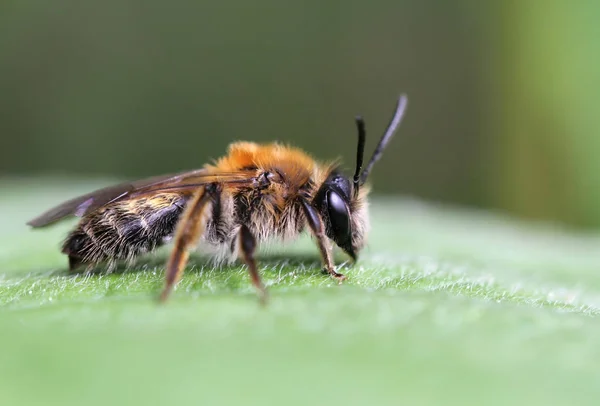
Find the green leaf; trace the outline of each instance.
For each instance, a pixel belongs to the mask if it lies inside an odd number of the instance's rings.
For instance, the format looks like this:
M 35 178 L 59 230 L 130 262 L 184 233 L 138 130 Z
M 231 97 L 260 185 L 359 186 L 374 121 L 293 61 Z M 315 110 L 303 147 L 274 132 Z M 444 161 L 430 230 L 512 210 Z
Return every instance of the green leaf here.
M 155 302 L 163 282 L 166 249 L 142 260 L 132 269 L 86 276 L 69 274 L 58 245 L 74 221 L 41 230 L 29 230 L 24 222 L 60 201 L 99 186 L 103 182 L 42 179 L 6 179 L 0 183 L 2 222 L 0 232 L 0 316 L 1 340 L 0 404 L 106 405 L 111 404 L 343 404 L 347 405 L 448 404 L 595 404 L 599 395 L 600 325 L 600 235 L 569 232 L 548 224 L 523 224 L 506 217 L 396 198 L 377 198 L 371 206 L 372 230 L 369 244 L 356 267 L 340 266 L 349 279 L 341 286 L 320 272 L 318 251 L 307 236 L 288 246 L 261 250 L 260 270 L 271 294 L 267 307 L 261 307 L 243 266 L 213 267 L 209 259 L 195 254 L 184 277 L 166 306 Z M 338 252 L 338 264 L 347 260 Z

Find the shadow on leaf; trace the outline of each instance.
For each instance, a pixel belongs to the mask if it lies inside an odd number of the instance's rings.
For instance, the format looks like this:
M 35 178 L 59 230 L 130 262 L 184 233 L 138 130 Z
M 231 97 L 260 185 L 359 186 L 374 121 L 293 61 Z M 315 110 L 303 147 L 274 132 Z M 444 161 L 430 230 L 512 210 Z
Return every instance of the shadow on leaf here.
M 75 277 L 85 275 L 95 276 L 96 275 L 136 273 L 140 272 L 157 271 L 164 272 L 166 257 L 162 256 L 150 256 L 140 258 L 134 264 L 129 265 L 123 262 L 117 264 L 116 268 L 108 272 L 105 264 L 101 264 L 90 270 L 81 269 L 81 270 L 72 271 L 66 268 L 57 270 L 42 270 L 30 273 L 31 276 L 68 277 Z M 258 258 L 258 265 L 261 272 L 273 273 L 283 269 L 296 268 L 299 273 L 326 274 L 322 269 L 320 260 L 313 255 L 292 253 L 294 254 L 269 254 Z M 192 255 L 186 267 L 185 273 L 193 273 L 198 274 L 210 270 L 224 272 L 238 270 L 246 266 L 239 260 L 231 264 L 216 264 L 212 258 L 199 255 Z

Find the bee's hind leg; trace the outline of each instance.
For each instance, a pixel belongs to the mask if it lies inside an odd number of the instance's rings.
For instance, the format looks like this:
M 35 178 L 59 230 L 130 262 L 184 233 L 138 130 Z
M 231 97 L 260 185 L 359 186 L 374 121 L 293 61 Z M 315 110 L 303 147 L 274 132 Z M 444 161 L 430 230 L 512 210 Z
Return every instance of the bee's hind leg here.
M 160 301 L 165 301 L 168 297 L 175 284 L 179 281 L 181 277 L 189 257 L 189 251 L 205 230 L 205 210 L 209 207 L 207 203 L 215 198 L 220 191 L 219 187 L 215 184 L 209 184 L 195 194 L 188 203 L 177 225 L 176 234 L 174 240 L 174 247 L 167 264 L 166 269 L 166 277 L 165 286 L 160 297 Z
M 86 274 L 91 274 L 95 268 L 98 262 L 85 261 L 82 257 L 75 255 L 69 254 L 68 256 L 69 268 L 69 272 L 73 274 L 77 274 L 79 273 Z
M 266 303 L 267 293 L 259 275 L 254 255 L 256 248 L 256 239 L 252 233 L 246 225 L 242 225 L 239 234 L 239 245 L 241 253 L 245 262 L 248 267 L 252 282 L 259 294 L 262 304 Z
M 74 274 L 79 274 L 88 276 L 96 272 L 100 261 L 86 261 L 82 258 L 74 255 L 68 255 L 69 267 L 69 273 Z M 106 273 L 111 273 L 113 269 L 113 263 L 109 262 Z
M 70 255 L 68 256 L 69 266 L 69 270 L 70 272 L 74 272 L 79 268 L 80 268 L 83 263 L 82 259 L 78 257 Z

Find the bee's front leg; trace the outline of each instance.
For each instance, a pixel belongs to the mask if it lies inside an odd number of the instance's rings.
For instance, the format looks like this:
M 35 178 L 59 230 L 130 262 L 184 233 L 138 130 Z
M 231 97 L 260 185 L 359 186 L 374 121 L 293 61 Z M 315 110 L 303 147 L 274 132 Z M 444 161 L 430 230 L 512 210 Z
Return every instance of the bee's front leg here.
M 301 201 L 305 216 L 312 234 L 316 238 L 324 266 L 329 274 L 340 282 L 346 279 L 346 276 L 340 273 L 336 272 L 333 261 L 331 251 L 331 246 L 328 241 L 324 231 L 323 222 L 319 213 L 308 201 L 302 199 Z

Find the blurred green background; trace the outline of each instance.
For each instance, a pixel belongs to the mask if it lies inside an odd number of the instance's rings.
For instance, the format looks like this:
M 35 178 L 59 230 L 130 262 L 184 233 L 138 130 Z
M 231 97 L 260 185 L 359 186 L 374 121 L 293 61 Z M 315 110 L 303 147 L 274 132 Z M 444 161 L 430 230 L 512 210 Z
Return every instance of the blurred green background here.
M 284 2 L 272 0 L 242 1 L 105 1 L 57 0 L 50 2 L 8 0 L 0 4 L 0 175 L 55 175 L 139 177 L 197 167 L 223 154 L 228 143 L 239 139 L 284 141 L 298 145 L 324 160 L 341 156 L 351 168 L 355 145 L 354 114 L 365 116 L 371 149 L 389 119 L 397 94 L 407 92 L 411 103 L 400 133 L 373 174 L 377 192 L 412 195 L 428 199 L 505 211 L 522 217 L 552 220 L 582 227 L 600 227 L 600 193 L 598 87 L 600 81 L 599 16 L 598 2 L 545 0 L 480 2 L 475 0 L 381 1 L 322 1 Z
M 330 404 L 438 404 L 535 405 L 596 404 L 600 393 L 600 281 L 598 274 L 600 233 L 564 231 L 569 227 L 600 228 L 600 110 L 600 3 L 592 1 L 524 0 L 365 0 L 288 2 L 269 0 L 173 1 L 6 0 L 0 1 L 0 372 L 0 405 L 185 404 Z M 568 227 L 514 221 L 505 216 L 394 198 L 373 199 L 373 230 L 366 250 L 342 287 L 319 273 L 318 253 L 308 237 L 260 259 L 262 275 L 273 297 L 268 308 L 259 308 L 244 266 L 218 268 L 193 259 L 169 306 L 157 308 L 153 299 L 162 286 L 164 255 L 120 274 L 69 275 L 58 245 L 73 222 L 36 233 L 26 228 L 25 221 L 63 199 L 117 179 L 142 177 L 194 168 L 222 155 L 232 140 L 281 141 L 298 145 L 322 160 L 343 157 L 349 169 L 353 165 L 356 137 L 354 116 L 361 113 L 367 121 L 369 152 L 387 123 L 399 93 L 409 94 L 409 111 L 397 137 L 373 172 L 375 192 L 500 211 L 516 217 L 555 221 Z

